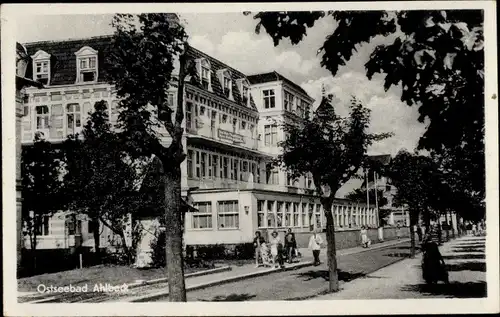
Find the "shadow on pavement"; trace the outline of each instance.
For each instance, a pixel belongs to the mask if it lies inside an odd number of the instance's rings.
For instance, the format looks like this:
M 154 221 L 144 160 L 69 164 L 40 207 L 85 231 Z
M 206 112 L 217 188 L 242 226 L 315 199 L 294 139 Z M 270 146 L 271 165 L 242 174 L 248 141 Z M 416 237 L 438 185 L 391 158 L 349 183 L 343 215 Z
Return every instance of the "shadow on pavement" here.
M 404 291 L 413 292 L 417 292 L 430 295 L 441 295 L 458 298 L 481 298 L 487 296 L 487 286 L 486 282 L 474 282 L 462 283 L 452 282 L 449 284 L 433 284 L 435 285 L 423 284 L 409 285 L 405 286 L 400 290 Z
M 445 255 L 444 254 L 443 259 L 448 260 L 453 260 L 472 259 L 485 259 L 485 255 L 483 254 L 465 254 L 461 255 Z
M 214 297 L 210 300 L 199 300 L 197 301 L 210 302 L 216 302 L 235 301 L 247 301 L 257 296 L 255 295 L 251 295 L 246 293 L 244 294 L 232 294 L 227 296 L 223 296 L 219 295 Z
M 310 270 L 310 271 L 302 273 L 295 274 L 296 276 L 305 278 L 304 279 L 304 281 L 309 281 L 313 279 L 321 278 L 325 280 L 325 281 L 329 281 L 329 272 L 326 270 L 322 270 L 314 271 Z M 362 277 L 366 276 L 366 274 L 364 273 L 356 272 L 358 273 L 347 272 L 339 270 L 338 271 L 338 277 L 339 281 L 349 282 L 349 281 Z
M 446 264 L 446 267 L 448 271 L 471 271 L 486 272 L 486 263 L 477 262 L 471 261 L 467 262 L 464 262 L 456 264 Z

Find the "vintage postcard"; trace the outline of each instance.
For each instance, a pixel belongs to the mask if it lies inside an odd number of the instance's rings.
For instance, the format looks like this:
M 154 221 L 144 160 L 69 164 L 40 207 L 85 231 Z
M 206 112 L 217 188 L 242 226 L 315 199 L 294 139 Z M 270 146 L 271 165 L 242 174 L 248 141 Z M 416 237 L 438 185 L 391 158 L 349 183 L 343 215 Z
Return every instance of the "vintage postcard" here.
M 3 178 L 4 314 L 10 316 L 238 315 L 473 313 L 499 312 L 498 119 L 495 1 L 392 2 L 96 4 L 1 5 Z

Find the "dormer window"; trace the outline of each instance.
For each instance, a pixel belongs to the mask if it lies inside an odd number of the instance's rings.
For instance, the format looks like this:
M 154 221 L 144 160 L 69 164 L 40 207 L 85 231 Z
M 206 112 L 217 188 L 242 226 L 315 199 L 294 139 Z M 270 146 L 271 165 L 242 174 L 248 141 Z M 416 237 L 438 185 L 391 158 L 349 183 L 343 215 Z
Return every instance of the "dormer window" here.
M 39 50 L 31 57 L 33 61 L 33 80 L 38 81 L 44 85 L 48 85 L 50 81 L 50 61 L 51 55 L 43 51 Z
M 75 53 L 77 60 L 77 82 L 83 83 L 84 82 L 96 82 L 98 77 L 98 61 L 97 56 L 98 52 L 95 50 L 87 46 L 85 46 Z
M 223 92 L 226 97 L 232 100 L 233 100 L 232 91 L 232 83 L 231 74 L 227 69 L 223 69 L 218 71 L 219 78 L 222 84 Z
M 241 98 L 242 102 L 245 106 L 248 106 L 249 102 L 249 83 L 247 79 L 239 79 L 239 86 L 241 94 Z
M 225 97 L 229 97 L 231 89 L 231 79 L 229 77 L 225 76 L 223 77 L 224 85 L 224 94 L 227 96 Z
M 197 65 L 198 73 L 200 78 L 201 84 L 203 88 L 208 90 L 211 91 L 211 66 L 208 60 L 204 58 L 197 60 Z

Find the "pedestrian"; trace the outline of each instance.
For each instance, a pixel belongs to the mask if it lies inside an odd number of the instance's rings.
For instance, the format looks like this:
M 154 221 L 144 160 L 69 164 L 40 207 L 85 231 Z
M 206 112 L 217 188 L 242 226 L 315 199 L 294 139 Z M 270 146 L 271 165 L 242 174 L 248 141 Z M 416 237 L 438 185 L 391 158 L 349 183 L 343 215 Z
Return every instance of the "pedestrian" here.
M 362 242 L 362 246 L 363 248 L 367 248 L 369 246 L 369 242 L 367 230 L 365 226 L 362 226 L 361 229 L 360 233 Z
M 294 233 L 293 233 L 291 228 L 289 228 L 285 237 L 285 249 L 288 262 L 288 263 L 292 263 L 296 248 L 296 242 Z
M 417 233 L 419 242 L 422 242 L 423 234 L 422 227 L 418 226 L 417 229 Z
M 314 265 L 316 266 L 320 265 L 320 261 L 319 258 L 321 247 L 323 243 L 323 241 L 320 235 L 315 231 L 313 231 L 313 233 L 310 238 L 308 247 L 312 250 L 313 255 L 314 259 Z
M 400 224 L 398 221 L 396 228 L 396 234 L 398 241 L 400 238 Z
M 270 240 L 271 259 L 271 263 L 277 267 L 278 265 L 276 264 L 278 259 L 278 253 L 279 255 L 278 249 L 279 245 L 281 242 L 276 231 L 273 231 L 272 236 Z
M 263 259 L 262 258 L 261 253 L 261 246 L 264 242 L 265 244 L 265 239 L 261 236 L 261 232 L 256 230 L 254 240 L 253 239 L 253 244 L 255 251 L 255 260 L 256 268 L 260 267 L 259 266 L 259 258 Z
M 260 249 L 263 265 L 266 267 L 271 267 L 271 259 L 272 257 L 268 246 L 267 243 L 263 242 L 260 247 Z
M 383 242 L 384 241 L 383 234 L 383 226 L 381 223 L 378 228 L 378 238 L 379 242 Z
M 472 226 L 472 234 L 473 236 L 477 236 L 477 225 L 474 223 Z

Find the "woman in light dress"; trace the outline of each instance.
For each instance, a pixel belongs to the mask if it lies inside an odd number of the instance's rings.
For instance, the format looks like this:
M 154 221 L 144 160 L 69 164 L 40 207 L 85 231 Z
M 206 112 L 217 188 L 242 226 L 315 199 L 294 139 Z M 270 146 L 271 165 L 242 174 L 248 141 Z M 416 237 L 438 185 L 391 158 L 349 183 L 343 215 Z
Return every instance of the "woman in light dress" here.
M 367 248 L 369 245 L 368 233 L 366 227 L 362 225 L 360 233 L 361 234 L 362 244 L 363 248 Z
M 276 231 L 274 231 L 270 240 L 271 259 L 271 263 L 277 267 L 278 267 L 277 261 L 278 259 L 278 250 L 280 243 L 281 245 L 281 240 L 279 239 L 278 234 Z

